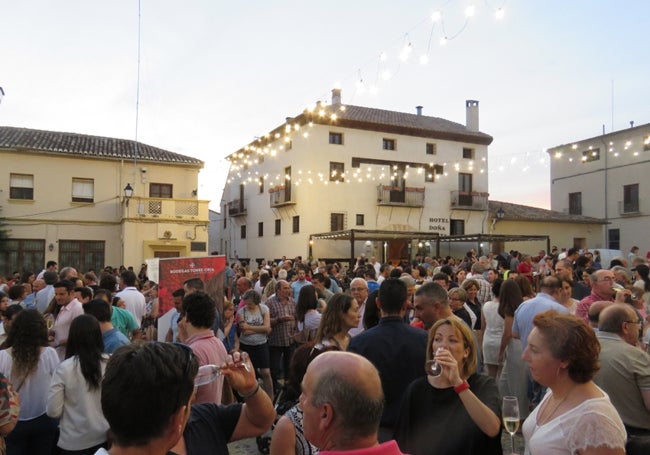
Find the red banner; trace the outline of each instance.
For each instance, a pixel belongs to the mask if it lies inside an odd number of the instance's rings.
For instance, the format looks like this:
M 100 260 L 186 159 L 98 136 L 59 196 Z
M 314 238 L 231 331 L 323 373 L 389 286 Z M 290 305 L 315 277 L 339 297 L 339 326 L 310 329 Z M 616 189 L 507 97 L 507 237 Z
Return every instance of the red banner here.
M 224 279 L 226 263 L 225 256 L 209 256 L 207 257 L 175 258 L 160 258 L 159 263 L 159 291 L 160 315 L 164 314 L 173 308 L 173 302 L 172 293 L 176 290 L 183 287 L 185 281 L 192 278 L 199 278 L 203 281 L 206 293 L 212 296 L 216 302 L 218 311 L 223 310 L 224 286 Z

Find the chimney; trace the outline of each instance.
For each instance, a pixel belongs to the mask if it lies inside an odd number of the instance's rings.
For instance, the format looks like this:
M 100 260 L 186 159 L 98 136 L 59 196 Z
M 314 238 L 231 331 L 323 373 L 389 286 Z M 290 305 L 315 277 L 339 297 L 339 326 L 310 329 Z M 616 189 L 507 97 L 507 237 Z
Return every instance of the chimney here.
M 479 132 L 479 101 L 475 100 L 466 100 L 466 128 L 470 131 Z
M 418 116 L 422 116 L 422 112 L 423 106 L 416 106 L 416 112 Z
M 333 89 L 332 90 L 332 105 L 340 105 L 341 103 L 341 89 L 337 88 Z

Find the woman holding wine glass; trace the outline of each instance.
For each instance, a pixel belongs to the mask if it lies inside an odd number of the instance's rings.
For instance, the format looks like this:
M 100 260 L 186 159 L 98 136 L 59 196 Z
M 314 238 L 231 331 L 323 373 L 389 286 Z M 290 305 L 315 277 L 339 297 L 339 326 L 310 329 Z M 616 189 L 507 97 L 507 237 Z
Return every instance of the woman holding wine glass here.
M 468 326 L 456 316 L 436 321 L 430 330 L 427 351 L 426 378 L 417 379 L 407 387 L 395 428 L 395 438 L 403 452 L 413 455 L 438 454 L 470 454 L 501 455 L 501 403 L 495 380 L 489 376 L 476 374 L 477 355 L 472 333 Z M 442 368 L 433 368 L 433 360 Z
M 600 346 L 594 332 L 580 318 L 550 310 L 535 316 L 533 322 L 535 327 L 530 334 L 522 357 L 528 364 L 532 378 L 542 385 L 548 387 L 549 391 L 525 421 L 522 427 L 528 453 L 550 455 L 621 455 L 625 453 L 626 432 L 620 417 L 605 393 L 591 381 L 598 368 L 598 358 Z

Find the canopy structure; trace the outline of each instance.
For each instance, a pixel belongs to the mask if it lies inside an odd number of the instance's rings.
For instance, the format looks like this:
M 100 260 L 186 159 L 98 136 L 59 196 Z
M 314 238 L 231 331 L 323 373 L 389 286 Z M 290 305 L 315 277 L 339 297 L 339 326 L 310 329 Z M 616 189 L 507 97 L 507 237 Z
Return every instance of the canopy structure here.
M 550 236 L 546 235 L 505 235 L 483 234 L 472 234 L 449 236 L 441 236 L 437 233 L 422 231 L 366 230 L 368 229 L 351 229 L 315 234 L 310 234 L 310 257 L 313 240 L 341 240 L 350 242 L 350 257 L 353 262 L 355 257 L 354 246 L 354 241 L 365 241 L 416 240 L 436 242 L 436 256 L 440 256 L 440 246 L 441 242 L 457 242 L 476 243 L 477 247 L 477 251 L 479 251 L 482 243 L 530 241 L 546 241 L 546 251 L 550 251 Z

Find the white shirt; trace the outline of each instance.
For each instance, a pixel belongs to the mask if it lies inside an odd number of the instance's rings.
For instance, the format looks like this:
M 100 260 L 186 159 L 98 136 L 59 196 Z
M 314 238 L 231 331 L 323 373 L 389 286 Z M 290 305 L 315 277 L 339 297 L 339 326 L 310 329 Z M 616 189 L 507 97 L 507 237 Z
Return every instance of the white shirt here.
M 119 297 L 125 302 L 125 307 L 134 317 L 139 326 L 142 324 L 142 320 L 146 312 L 146 303 L 144 295 L 136 288 L 131 286 L 123 289 L 115 295 Z
M 60 418 L 60 435 L 57 445 L 63 449 L 71 451 L 81 450 L 98 445 L 106 441 L 109 426 L 103 415 L 101 407 L 101 388 L 90 391 L 81 370 L 80 364 L 75 356 L 64 360 L 55 370 L 49 389 L 47 405 L 47 415 L 53 418 Z M 101 365 L 103 375 L 109 357 L 105 355 Z
M 0 369 L 6 377 L 11 380 L 15 391 L 19 393 L 21 399 L 19 417 L 21 421 L 34 419 L 46 413 L 47 395 L 51 379 L 54 372 L 59 363 L 59 359 L 58 355 L 54 349 L 50 347 L 42 348 L 36 371 L 32 372 L 23 382 L 21 378 L 11 377 L 13 361 L 11 354 L 11 348 L 0 351 Z

